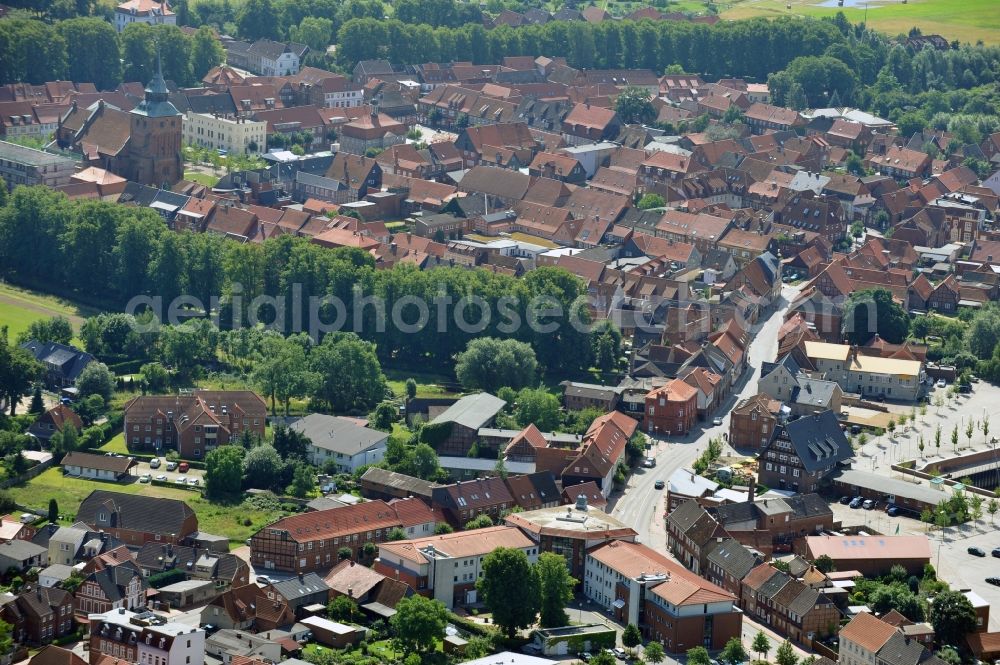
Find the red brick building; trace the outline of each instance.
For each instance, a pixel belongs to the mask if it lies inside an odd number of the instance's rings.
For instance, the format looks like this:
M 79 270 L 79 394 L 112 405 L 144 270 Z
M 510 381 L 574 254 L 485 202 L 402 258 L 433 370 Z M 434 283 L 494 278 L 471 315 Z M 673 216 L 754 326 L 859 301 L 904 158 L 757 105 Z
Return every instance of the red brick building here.
M 669 383 L 648 393 L 646 397 L 646 422 L 649 433 L 657 433 L 683 435 L 688 433 L 695 423 L 697 415 L 697 389 L 680 379 L 675 379 Z
M 762 449 L 771 438 L 777 425 L 781 403 L 765 394 L 759 393 L 740 402 L 731 412 L 729 438 L 729 444 L 735 448 Z

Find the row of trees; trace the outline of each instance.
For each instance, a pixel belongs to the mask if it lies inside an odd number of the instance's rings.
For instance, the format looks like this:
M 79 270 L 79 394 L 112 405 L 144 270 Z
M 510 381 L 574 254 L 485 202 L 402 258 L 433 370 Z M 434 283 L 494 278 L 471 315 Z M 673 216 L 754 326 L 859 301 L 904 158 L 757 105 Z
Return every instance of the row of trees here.
M 38 20 L 17 18 L 0 22 L 0 84 L 15 82 L 41 83 L 56 80 L 71 80 L 75 82 L 92 82 L 100 90 L 114 89 L 122 81 L 148 82 L 155 71 L 158 46 L 165 76 L 182 87 L 197 84 L 207 71 L 224 60 L 224 50 L 210 27 L 204 26 L 190 37 L 178 27 L 165 25 L 152 26 L 142 23 L 128 24 L 120 35 L 111 23 L 99 17 L 80 17 L 65 20 L 52 24 Z
M 212 234 L 171 232 L 153 211 L 102 202 L 69 202 L 63 194 L 41 187 L 17 189 L 0 210 L 0 276 L 16 282 L 69 293 L 114 311 L 136 295 L 160 298 L 162 316 L 181 295 L 192 296 L 218 316 L 221 329 L 264 323 L 286 332 L 311 329 L 319 336 L 318 326 L 340 320 L 345 329 L 356 329 L 363 340 L 377 341 L 380 358 L 405 359 L 416 364 L 448 363 L 473 339 L 487 336 L 517 339 L 532 346 L 540 370 L 574 371 L 587 368 L 595 360 L 589 332 L 570 323 L 589 321 L 583 282 L 563 269 L 541 268 L 520 278 L 461 268 L 423 270 L 401 265 L 389 270 L 376 270 L 371 255 L 352 248 L 329 249 L 287 235 L 260 243 L 234 244 Z M 188 348 L 183 339 L 158 340 L 183 367 Z M 116 325 L 115 341 L 128 345 L 149 346 L 150 339 L 123 331 L 129 326 Z M 214 346 L 207 320 L 183 324 L 197 329 Z M 205 310 L 190 306 L 179 308 L 182 316 L 204 316 Z M 92 336 L 86 326 L 82 334 L 87 345 Z M 261 296 L 265 304 L 256 309 L 251 304 Z M 335 298 L 343 307 L 319 299 Z M 427 305 L 424 318 L 417 302 Z

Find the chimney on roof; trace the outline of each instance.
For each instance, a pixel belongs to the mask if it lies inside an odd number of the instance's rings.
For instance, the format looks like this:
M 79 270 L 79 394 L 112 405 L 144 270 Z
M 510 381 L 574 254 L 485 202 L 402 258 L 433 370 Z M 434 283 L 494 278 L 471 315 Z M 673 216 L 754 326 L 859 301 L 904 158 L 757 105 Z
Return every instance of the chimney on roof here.
M 756 480 L 755 475 L 751 474 L 748 486 L 748 501 L 753 502 L 755 498 L 756 486 Z

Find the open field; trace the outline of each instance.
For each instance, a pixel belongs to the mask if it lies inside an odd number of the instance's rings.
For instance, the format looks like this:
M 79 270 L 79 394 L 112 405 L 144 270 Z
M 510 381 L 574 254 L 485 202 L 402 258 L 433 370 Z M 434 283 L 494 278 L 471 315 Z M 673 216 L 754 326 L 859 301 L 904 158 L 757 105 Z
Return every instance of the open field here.
M 9 329 L 9 335 L 12 340 L 20 333 L 28 329 L 32 322 L 58 315 L 66 316 L 78 330 L 85 317 L 97 314 L 95 310 L 77 305 L 55 297 L 40 294 L 0 282 L 0 325 L 6 325 Z
M 214 186 L 219 181 L 219 177 L 210 175 L 209 174 L 193 171 L 186 171 L 184 174 L 184 179 L 209 187 Z
M 396 396 L 402 399 L 405 395 L 405 383 L 408 378 L 413 378 L 417 384 L 417 397 L 431 398 L 436 397 L 455 397 L 459 395 L 440 384 L 450 385 L 455 381 L 444 375 L 427 372 L 415 372 L 403 370 L 384 369 L 388 385 Z
M 867 21 L 870 26 L 891 36 L 908 32 L 912 26 L 918 27 L 926 34 L 940 34 L 951 40 L 974 43 L 979 40 L 989 44 L 1000 44 L 1000 14 L 996 0 L 909 0 L 905 5 L 899 0 L 871 0 L 867 5 Z M 832 16 L 841 10 L 852 23 L 865 21 L 865 0 L 844 0 L 844 7 L 839 7 L 836 0 L 732 0 L 718 4 L 723 19 L 736 19 L 757 16 L 775 17 L 788 14 L 802 16 Z
M 11 487 L 8 491 L 18 504 L 36 509 L 46 510 L 50 498 L 56 498 L 62 514 L 73 514 L 83 500 L 95 489 L 183 500 L 194 510 L 199 520 L 199 529 L 205 532 L 227 536 L 232 542 L 241 544 L 260 528 L 282 515 L 281 511 L 261 511 L 249 510 L 244 504 L 224 505 L 208 502 L 199 491 L 179 489 L 137 483 L 113 483 L 64 477 L 60 468 L 52 468 L 23 485 Z M 243 523 L 247 518 L 252 523 L 248 526 Z

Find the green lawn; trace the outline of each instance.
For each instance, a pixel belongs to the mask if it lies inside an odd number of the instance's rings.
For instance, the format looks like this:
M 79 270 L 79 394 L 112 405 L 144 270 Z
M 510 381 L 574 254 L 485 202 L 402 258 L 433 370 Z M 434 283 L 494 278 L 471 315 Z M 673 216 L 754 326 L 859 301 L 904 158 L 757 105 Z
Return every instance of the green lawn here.
M 128 455 L 130 451 L 128 449 L 125 440 L 124 433 L 119 433 L 108 442 L 98 449 L 105 452 L 113 452 Z
M 184 179 L 209 187 L 215 186 L 219 182 L 219 177 L 192 171 L 186 171 L 184 174 Z
M 64 300 L 12 286 L 4 283 L 0 283 L 0 325 L 6 325 L 9 330 L 9 337 L 13 340 L 17 335 L 26 330 L 35 321 L 60 315 L 64 316 L 71 321 L 77 330 L 82 323 L 84 317 L 96 314 L 96 310 L 79 306 Z
M 136 482 L 128 483 L 112 483 L 64 477 L 60 468 L 53 468 L 47 470 L 27 483 L 9 488 L 10 494 L 18 504 L 41 510 L 47 509 L 49 498 L 55 498 L 63 514 L 72 515 L 84 498 L 96 489 L 183 500 L 194 510 L 199 520 L 199 529 L 209 533 L 226 536 L 232 542 L 241 544 L 260 528 L 282 516 L 281 511 L 263 511 L 249 510 L 243 504 L 227 505 L 213 503 L 204 498 L 200 491 L 147 485 Z M 243 521 L 249 519 L 251 524 L 246 526 Z
M 439 384 L 443 383 L 448 384 L 452 383 L 451 379 L 444 375 L 427 372 L 421 372 L 401 371 L 386 369 L 387 383 L 397 397 L 401 398 L 406 395 L 405 384 L 407 379 L 412 378 L 417 382 L 417 397 L 449 397 L 458 396 L 458 394 L 447 389 Z
M 1000 44 L 1000 8 L 995 0 L 910 0 L 905 4 L 897 0 L 869 0 L 867 12 L 868 25 L 892 36 L 908 32 L 911 27 L 919 27 L 924 34 L 941 34 L 947 38 L 973 43 L 980 39 L 989 44 Z M 736 19 L 757 16 L 776 16 L 788 14 L 803 16 L 833 16 L 840 10 L 853 23 L 865 21 L 865 0 L 845 0 L 844 7 L 838 7 L 836 1 L 816 0 L 731 0 L 719 3 L 722 19 Z

